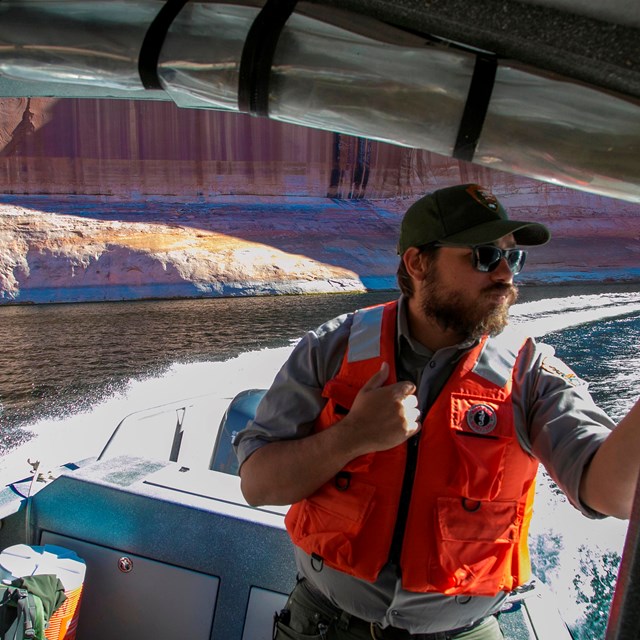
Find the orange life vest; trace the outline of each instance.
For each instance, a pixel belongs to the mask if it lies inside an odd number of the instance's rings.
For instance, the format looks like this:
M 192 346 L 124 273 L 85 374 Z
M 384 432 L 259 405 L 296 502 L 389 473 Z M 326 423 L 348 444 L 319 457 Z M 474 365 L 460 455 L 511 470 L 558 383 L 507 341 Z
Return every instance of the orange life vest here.
M 475 595 L 495 595 L 501 590 L 508 591 L 530 579 L 530 567 L 527 541 L 538 463 L 520 447 L 514 428 L 511 395 L 513 372 L 523 341 L 507 331 L 496 338 L 486 338 L 464 355 L 425 417 L 419 439 L 416 468 L 400 556 L 402 586 L 409 591 Z M 337 570 L 373 582 L 388 560 L 401 496 L 408 444 L 360 456 L 308 498 L 291 506 L 285 522 L 293 542 L 316 559 Z M 326 384 L 323 393 L 328 401 L 316 422 L 316 430 L 329 428 L 348 412 L 358 391 L 386 360 L 391 370 L 387 384 L 395 382 L 395 343 L 397 303 L 393 302 L 356 312 L 346 353 L 338 375 Z

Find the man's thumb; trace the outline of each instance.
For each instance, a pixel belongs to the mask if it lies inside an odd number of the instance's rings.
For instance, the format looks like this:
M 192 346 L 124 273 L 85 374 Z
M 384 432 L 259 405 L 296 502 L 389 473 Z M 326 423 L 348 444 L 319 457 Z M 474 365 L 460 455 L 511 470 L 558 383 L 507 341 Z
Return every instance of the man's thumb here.
M 389 374 L 389 366 L 387 362 L 383 362 L 380 368 L 365 384 L 361 389 L 366 391 L 373 390 L 382 386 L 383 386 L 387 379 Z

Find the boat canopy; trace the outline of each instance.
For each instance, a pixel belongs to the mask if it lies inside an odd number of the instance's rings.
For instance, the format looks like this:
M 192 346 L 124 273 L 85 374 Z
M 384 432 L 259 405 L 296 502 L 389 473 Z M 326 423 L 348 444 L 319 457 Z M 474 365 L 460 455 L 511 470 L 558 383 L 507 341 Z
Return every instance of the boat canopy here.
M 0 95 L 171 100 L 180 107 L 245 112 L 282 121 L 426 150 L 500 170 L 608 196 L 640 203 L 640 4 L 633 0 L 587 2 L 575 0 L 489 0 L 479 3 L 472 0 L 360 0 L 320 1 L 270 0 L 263 3 L 137 0 L 12 0 L 0 2 Z

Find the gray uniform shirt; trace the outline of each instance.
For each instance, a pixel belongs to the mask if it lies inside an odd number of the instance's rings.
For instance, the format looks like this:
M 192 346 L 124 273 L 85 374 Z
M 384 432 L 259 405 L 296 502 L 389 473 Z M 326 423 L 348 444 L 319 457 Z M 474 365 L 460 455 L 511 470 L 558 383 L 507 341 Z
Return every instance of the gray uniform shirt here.
M 600 517 L 579 501 L 579 487 L 583 470 L 614 424 L 594 403 L 584 382 L 579 379 L 556 357 L 551 347 L 529 339 L 520 355 L 512 392 L 515 427 L 519 441 L 524 450 L 538 459 L 574 505 L 589 517 Z M 255 417 L 236 438 L 234 444 L 241 465 L 258 448 L 272 441 L 305 437 L 313 432 L 313 423 L 326 403 L 321 394 L 325 384 L 337 374 L 346 350 L 353 314 L 347 314 L 329 321 L 303 337 L 277 375 L 272 386 L 260 404 Z M 494 597 L 447 596 L 435 593 L 417 593 L 404 590 L 393 566 L 387 565 L 373 584 L 324 566 L 320 572 L 314 568 L 308 555 L 296 547 L 296 561 L 299 572 L 336 605 L 351 614 L 380 624 L 404 628 L 413 633 L 429 633 L 461 627 L 497 610 L 507 594 L 502 593 Z M 461 356 L 476 343 L 470 342 L 445 348 L 433 353 L 412 339 L 408 327 L 406 301 L 401 295 L 399 304 L 396 365 L 399 379 L 410 380 L 416 384 L 419 406 L 424 416 Z

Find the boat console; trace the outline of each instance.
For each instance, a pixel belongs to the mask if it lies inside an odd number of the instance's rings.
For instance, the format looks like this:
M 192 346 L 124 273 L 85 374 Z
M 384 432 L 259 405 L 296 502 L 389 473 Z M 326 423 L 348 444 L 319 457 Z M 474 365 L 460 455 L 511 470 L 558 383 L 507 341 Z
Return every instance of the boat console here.
M 0 496 L 0 517 L 4 516 L 0 539 L 3 548 L 18 542 L 36 545 L 57 545 L 74 551 L 87 565 L 77 636 L 78 640 L 103 640 L 151 637 L 157 640 L 194 639 L 271 640 L 274 611 L 281 609 L 295 581 L 296 572 L 291 543 L 284 528 L 285 507 L 253 508 L 243 498 L 231 443 L 232 434 L 243 427 L 264 392 L 251 389 L 238 395 L 220 419 L 211 397 L 190 399 L 138 412 L 122 420 L 97 458 L 61 467 L 58 477 L 41 488 L 29 478 L 11 485 Z
M 40 544 L 53 544 L 71 549 L 86 561 L 87 568 L 85 590 L 81 605 L 78 639 L 104 640 L 146 637 L 171 640 L 178 638 L 206 639 L 270 640 L 273 613 L 282 607 L 295 579 L 292 548 L 283 526 L 283 511 L 250 508 L 240 494 L 238 478 L 212 470 L 190 471 L 176 463 L 121 456 L 92 463 L 58 479 L 36 495 L 31 506 L 31 525 Z

